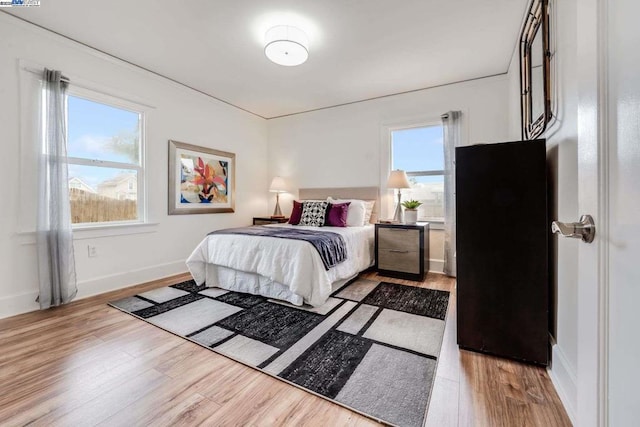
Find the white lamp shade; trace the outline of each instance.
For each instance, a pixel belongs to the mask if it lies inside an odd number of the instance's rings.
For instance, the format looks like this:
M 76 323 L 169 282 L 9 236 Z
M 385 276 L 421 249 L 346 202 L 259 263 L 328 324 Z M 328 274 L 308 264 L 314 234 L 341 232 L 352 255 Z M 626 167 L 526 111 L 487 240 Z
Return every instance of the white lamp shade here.
M 308 40 L 306 35 L 302 30 L 291 26 L 281 25 L 273 27 L 266 32 L 265 39 L 265 55 L 274 63 L 285 66 L 295 66 L 304 63 L 308 57 Z
M 285 180 L 281 177 L 278 176 L 274 177 L 271 183 L 269 190 L 271 192 L 282 193 L 287 192 L 287 184 Z
M 405 171 L 399 170 L 395 170 L 390 173 L 388 178 L 387 185 L 388 188 L 394 189 L 411 188 L 410 184 Z

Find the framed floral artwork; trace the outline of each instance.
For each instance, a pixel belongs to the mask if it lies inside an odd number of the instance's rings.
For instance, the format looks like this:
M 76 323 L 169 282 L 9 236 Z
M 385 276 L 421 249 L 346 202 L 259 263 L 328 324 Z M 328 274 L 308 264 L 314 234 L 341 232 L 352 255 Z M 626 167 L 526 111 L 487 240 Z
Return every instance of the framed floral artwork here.
M 222 151 L 169 140 L 169 215 L 186 214 L 223 213 L 234 212 L 235 202 L 235 154 Z

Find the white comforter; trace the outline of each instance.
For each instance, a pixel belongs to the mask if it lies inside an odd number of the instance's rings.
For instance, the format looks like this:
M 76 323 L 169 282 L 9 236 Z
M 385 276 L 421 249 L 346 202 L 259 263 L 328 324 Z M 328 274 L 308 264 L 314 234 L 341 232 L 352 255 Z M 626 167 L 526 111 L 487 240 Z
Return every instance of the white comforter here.
M 244 272 L 255 273 L 287 286 L 293 293 L 302 297 L 306 303 L 316 306 L 324 304 L 332 291 L 331 284 L 336 281 L 349 278 L 372 265 L 373 255 L 374 225 L 369 225 L 362 227 L 312 227 L 294 226 L 305 229 L 336 232 L 344 237 L 347 247 L 347 260 L 326 271 L 318 253 L 312 244 L 305 241 L 260 236 L 230 235 L 219 234 L 206 236 L 187 260 L 187 265 L 195 281 L 199 284 L 207 282 L 207 264 L 213 264 Z M 274 227 L 295 227 L 288 224 L 268 225 Z

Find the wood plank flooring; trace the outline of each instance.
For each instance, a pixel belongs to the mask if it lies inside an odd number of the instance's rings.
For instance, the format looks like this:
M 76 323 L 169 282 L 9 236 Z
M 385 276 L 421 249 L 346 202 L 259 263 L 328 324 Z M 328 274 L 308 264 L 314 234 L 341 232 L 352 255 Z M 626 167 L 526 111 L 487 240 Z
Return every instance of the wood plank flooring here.
M 0 320 L 0 426 L 146 426 L 184 425 L 309 426 L 376 426 L 374 421 L 205 349 L 110 307 L 106 306 L 107 302 L 188 279 L 187 275 L 180 275 L 77 301 L 64 307 L 22 315 Z M 423 283 L 381 277 L 374 273 L 364 273 L 365 278 L 451 291 L 451 298 L 443 345 L 426 426 L 571 426 L 570 422 L 544 369 L 457 349 L 455 332 L 455 280 L 431 273 Z

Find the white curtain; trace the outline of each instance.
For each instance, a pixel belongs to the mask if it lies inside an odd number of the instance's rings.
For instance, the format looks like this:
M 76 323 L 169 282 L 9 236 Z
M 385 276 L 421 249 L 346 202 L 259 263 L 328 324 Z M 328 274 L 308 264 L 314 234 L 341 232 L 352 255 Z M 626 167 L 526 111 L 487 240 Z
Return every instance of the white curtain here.
M 455 148 L 460 145 L 460 133 L 461 111 L 449 111 L 441 116 L 443 122 L 444 132 L 444 157 L 445 165 L 444 188 L 444 213 L 445 217 L 444 222 L 445 239 L 444 244 L 444 273 L 450 276 L 456 277 L 456 237 L 455 184 Z
M 66 133 L 66 93 L 67 83 L 62 77 L 61 72 L 45 69 L 43 78 L 44 86 L 42 101 L 43 105 L 42 126 L 42 147 L 38 168 L 39 187 L 36 237 L 39 280 L 39 295 L 38 300 L 41 310 L 70 302 L 77 293 L 76 278 L 68 187 L 68 177 Z

